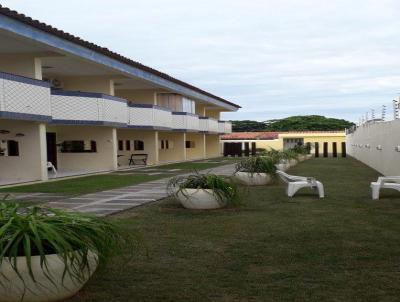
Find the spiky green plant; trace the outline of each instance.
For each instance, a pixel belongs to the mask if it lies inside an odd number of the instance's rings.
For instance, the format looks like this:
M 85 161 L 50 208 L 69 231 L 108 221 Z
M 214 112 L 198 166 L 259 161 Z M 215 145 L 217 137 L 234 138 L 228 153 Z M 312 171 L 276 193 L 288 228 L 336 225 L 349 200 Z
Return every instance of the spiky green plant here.
M 275 164 L 279 163 L 282 159 L 286 159 L 283 157 L 285 157 L 282 151 L 281 151 L 271 148 L 271 149 L 264 152 L 263 152 L 262 156 L 264 156 L 270 158 L 274 163 Z
M 275 175 L 276 171 L 275 163 L 273 159 L 269 157 L 255 156 L 257 157 L 252 157 L 246 158 L 237 163 L 235 167 L 235 171 L 238 172 L 244 172 L 253 174 L 258 173 L 265 173 L 273 175 Z
M 226 203 L 229 205 L 235 205 L 239 202 L 238 193 L 236 185 L 229 180 L 214 174 L 209 173 L 203 174 L 197 172 L 191 173 L 193 174 L 182 176 L 178 176 L 171 179 L 168 183 L 167 188 L 170 195 L 175 196 L 179 194 L 186 196 L 188 196 L 186 189 L 198 189 L 196 190 L 206 189 L 211 190 L 211 194 L 216 197 L 217 200 L 221 205 Z
M 282 151 L 282 159 L 290 160 L 292 159 L 296 159 L 297 161 L 298 155 L 294 150 L 290 149 L 288 150 L 286 150 Z
M 302 145 L 297 145 L 290 150 L 292 150 L 296 153 L 300 155 L 305 155 L 309 153 L 309 147 Z
M 26 260 L 30 278 L 36 282 L 32 266 L 32 256 L 40 256 L 40 265 L 44 273 L 55 286 L 50 274 L 46 256 L 52 254 L 58 254 L 65 265 L 63 276 L 69 275 L 73 280 L 82 281 L 86 276 L 85 272 L 90 271 L 88 258 L 90 253 L 95 253 L 97 262 L 103 262 L 110 256 L 119 251 L 124 241 L 117 227 L 109 221 L 94 216 L 41 207 L 24 207 L 14 202 L 8 201 L 0 203 L 0 264 L 7 260 L 20 278 L 22 278 L 17 266 L 17 257 L 24 256 Z

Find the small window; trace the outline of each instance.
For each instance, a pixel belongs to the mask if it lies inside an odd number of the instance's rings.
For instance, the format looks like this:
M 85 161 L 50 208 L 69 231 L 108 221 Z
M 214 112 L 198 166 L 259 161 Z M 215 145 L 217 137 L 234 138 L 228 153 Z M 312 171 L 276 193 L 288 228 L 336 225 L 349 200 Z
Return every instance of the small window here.
M 143 151 L 144 149 L 144 142 L 140 140 L 134 140 L 134 150 L 137 151 Z
M 81 140 L 83 141 L 64 141 L 61 145 L 61 150 L 59 150 L 63 153 L 84 153 L 97 152 L 97 146 L 96 141 L 85 141 Z
M 195 148 L 195 142 L 193 141 L 187 141 L 185 142 L 187 150 L 189 148 Z
M 161 139 L 159 148 L 162 149 L 166 150 L 167 149 L 172 149 L 173 147 L 173 141 L 166 140 L 162 140 Z
M 18 141 L 10 140 L 2 140 L 4 141 L 0 141 L 0 156 L 19 156 L 19 145 Z
M 125 147 L 127 151 L 131 150 L 131 141 L 130 140 L 126 140 L 125 145 Z
M 119 151 L 123 151 L 124 150 L 123 147 L 123 142 L 124 141 L 120 140 L 118 142 L 118 149 Z

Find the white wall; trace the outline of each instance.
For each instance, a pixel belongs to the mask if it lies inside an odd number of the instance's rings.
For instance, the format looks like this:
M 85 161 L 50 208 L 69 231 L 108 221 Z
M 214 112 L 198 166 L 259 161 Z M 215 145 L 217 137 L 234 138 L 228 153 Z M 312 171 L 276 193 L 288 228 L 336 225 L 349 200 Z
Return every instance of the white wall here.
M 46 138 L 45 133 L 46 129 L 44 124 L 40 124 L 32 122 L 16 121 L 0 120 L 0 130 L 7 130 L 11 132 L 7 134 L 0 134 L 0 140 L 14 140 L 18 142 L 19 146 L 19 156 L 0 156 L 0 184 L 23 182 L 41 180 L 47 180 L 46 159 Z M 16 137 L 17 132 L 25 135 Z
M 58 166 L 58 170 L 62 172 L 92 172 L 116 170 L 117 168 L 117 143 L 116 130 L 108 127 L 94 126 L 49 126 L 46 132 L 55 132 L 57 136 L 57 143 L 70 140 L 77 140 L 96 141 L 97 148 L 97 152 L 93 153 L 63 153 L 58 150 L 57 154 Z
M 348 154 L 349 154 L 359 160 L 386 176 L 393 175 L 400 175 L 400 152 L 396 151 L 395 148 L 400 145 L 400 120 L 394 120 L 396 121 L 384 122 L 379 122 L 368 124 L 358 127 L 354 133 L 346 135 L 346 145 Z M 382 150 L 378 150 L 377 146 L 381 146 Z

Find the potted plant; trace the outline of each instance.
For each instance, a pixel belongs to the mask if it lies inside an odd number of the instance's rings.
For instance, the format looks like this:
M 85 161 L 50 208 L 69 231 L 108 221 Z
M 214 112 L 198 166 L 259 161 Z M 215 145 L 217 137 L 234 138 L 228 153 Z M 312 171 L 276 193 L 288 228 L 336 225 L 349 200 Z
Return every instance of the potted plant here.
M 291 149 L 283 151 L 283 158 L 286 159 L 290 166 L 291 167 L 293 167 L 297 165 L 298 161 L 297 157 L 297 153 Z
M 237 200 L 237 190 L 234 184 L 219 176 L 212 174 L 201 174 L 196 172 L 189 175 L 173 177 L 168 184 L 168 191 L 179 200 L 184 207 L 190 209 L 215 209 L 223 207 L 229 204 L 234 204 Z
M 261 185 L 265 185 L 269 183 L 275 174 L 277 168 L 273 159 L 269 157 L 250 157 L 240 161 L 236 166 L 234 177 L 240 182 L 244 184 L 252 186 Z
M 289 161 L 286 158 L 285 154 L 281 151 L 271 148 L 271 149 L 263 153 L 263 155 L 270 158 L 274 163 L 277 170 L 285 171 L 289 169 L 290 167 Z
M 299 162 L 301 162 L 307 159 L 306 155 L 308 154 L 308 150 L 305 146 L 301 145 L 298 145 L 291 149 L 297 154 L 297 158 Z
M 121 237 L 115 226 L 108 221 L 93 216 L 38 207 L 24 207 L 9 201 L 0 203 L 0 300 L 4 302 L 13 302 L 17 301 L 30 302 L 43 302 L 63 300 L 76 294 L 88 280 L 99 264 L 105 260 L 120 247 Z

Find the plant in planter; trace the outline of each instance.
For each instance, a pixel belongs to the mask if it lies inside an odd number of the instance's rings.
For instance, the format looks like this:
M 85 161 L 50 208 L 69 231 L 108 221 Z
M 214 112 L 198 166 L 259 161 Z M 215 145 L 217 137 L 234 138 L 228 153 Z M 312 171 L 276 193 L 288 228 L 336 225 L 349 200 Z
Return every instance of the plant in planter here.
M 297 153 L 291 149 L 281 152 L 283 153 L 283 158 L 289 162 L 290 167 L 297 165 L 298 160 Z
M 201 174 L 196 172 L 192 174 L 184 176 L 178 176 L 171 179 L 168 184 L 168 191 L 179 200 L 184 207 L 190 209 L 215 209 L 223 207 L 229 204 L 235 204 L 238 200 L 238 196 L 236 186 L 232 183 L 221 177 L 213 174 Z
M 76 294 L 88 280 L 99 264 L 105 260 L 120 248 L 122 238 L 114 225 L 107 221 L 93 216 L 37 207 L 26 208 L 10 201 L 0 203 L 0 300 L 6 302 L 13 301 L 34 302 L 60 301 Z
M 275 165 L 274 159 L 267 157 L 250 157 L 240 161 L 240 162 L 236 164 L 236 170 L 234 176 L 238 181 L 244 184 L 252 186 L 259 185 L 265 185 L 269 183 L 274 175 L 277 169 Z
M 297 154 L 297 159 L 301 162 L 307 159 L 307 156 L 306 156 L 309 152 L 308 148 L 303 145 L 297 145 L 291 149 Z
M 263 155 L 269 158 L 274 162 L 275 166 L 278 170 L 285 171 L 290 168 L 289 162 L 286 158 L 285 154 L 281 151 L 272 148 L 268 151 L 264 152 L 264 154 Z

